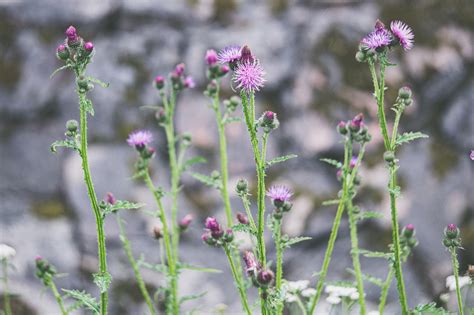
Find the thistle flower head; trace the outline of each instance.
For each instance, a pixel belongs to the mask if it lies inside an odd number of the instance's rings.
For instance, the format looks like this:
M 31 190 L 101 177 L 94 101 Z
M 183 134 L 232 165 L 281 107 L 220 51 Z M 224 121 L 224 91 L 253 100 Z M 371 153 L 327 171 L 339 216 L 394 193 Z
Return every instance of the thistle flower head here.
M 205 59 L 206 63 L 210 66 L 214 66 L 217 62 L 218 61 L 218 57 L 216 51 L 212 49 L 206 51 Z
M 174 73 L 178 76 L 181 76 L 184 72 L 185 68 L 185 64 L 183 63 L 181 63 L 179 64 L 175 67 Z
M 263 269 L 259 271 L 257 275 L 257 280 L 260 285 L 264 287 L 265 287 L 271 284 L 274 278 L 274 272 L 269 269 Z
M 260 268 L 258 263 L 254 255 L 251 251 L 245 251 L 243 255 L 243 259 L 245 263 L 245 269 L 248 275 L 251 276 L 255 276 L 257 272 L 258 269 Z
M 238 222 L 242 224 L 247 225 L 249 224 L 249 220 L 247 216 L 244 214 L 239 212 L 236 217 L 237 217 Z
M 391 22 L 390 27 L 391 31 L 394 36 L 398 41 L 404 50 L 409 50 L 413 47 L 414 41 L 414 35 L 411 28 L 409 26 L 402 22 L 398 20 Z
M 93 43 L 91 42 L 86 42 L 83 47 L 84 47 L 84 49 L 86 52 L 91 53 L 93 51 L 94 47 Z
M 267 195 L 270 199 L 271 198 L 273 202 L 277 201 L 283 203 L 290 200 L 292 193 L 288 187 L 280 185 L 274 185 L 268 190 Z
M 186 230 L 189 226 L 191 223 L 193 219 L 193 216 L 190 214 L 186 214 L 179 222 L 179 226 L 182 231 Z
M 188 76 L 184 79 L 183 84 L 184 82 L 184 87 L 189 88 L 193 88 L 195 87 L 195 83 L 194 79 L 190 76 Z
M 213 231 L 220 229 L 220 226 L 216 218 L 212 217 L 208 217 L 207 219 L 206 217 L 205 225 L 206 229 L 210 229 L 208 230 Z
M 69 26 L 65 32 L 65 34 L 69 40 L 74 41 L 76 40 L 78 36 L 77 33 L 76 28 L 73 26 Z
M 241 47 L 236 45 L 232 45 L 226 47 L 219 51 L 218 56 L 218 61 L 223 64 L 228 63 L 234 63 L 241 59 Z
M 12 247 L 5 244 L 0 244 L 0 261 L 4 260 L 8 260 L 12 258 L 16 255 L 16 250 Z
M 234 73 L 233 80 L 237 85 L 237 88 L 245 90 L 248 93 L 260 90 L 264 85 L 265 80 L 264 77 L 265 73 L 263 69 L 257 59 L 252 62 L 247 62 L 239 63 Z
M 153 139 L 152 133 L 146 130 L 139 130 L 141 131 L 136 131 L 131 133 L 128 138 L 127 142 L 130 146 L 138 148 L 143 148 L 154 140 Z
M 364 37 L 361 42 L 362 45 L 369 49 L 374 49 L 374 50 L 382 48 L 388 46 L 392 41 L 392 37 L 389 31 L 384 28 L 378 28 Z

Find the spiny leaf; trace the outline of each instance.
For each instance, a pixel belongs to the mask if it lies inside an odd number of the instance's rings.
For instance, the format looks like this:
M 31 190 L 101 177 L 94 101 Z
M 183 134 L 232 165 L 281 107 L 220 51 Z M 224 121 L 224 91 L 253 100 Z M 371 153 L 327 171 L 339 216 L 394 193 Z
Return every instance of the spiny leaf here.
M 99 304 L 94 297 L 93 297 L 88 293 L 84 291 L 62 289 L 66 294 L 67 297 L 71 297 L 79 302 L 81 302 L 81 306 L 83 306 L 88 309 L 92 311 L 94 315 L 98 315 L 100 312 L 100 308 Z
M 222 181 L 221 183 L 220 179 L 216 179 L 206 175 L 198 173 L 191 173 L 191 174 L 194 178 L 207 185 L 211 187 L 213 187 L 219 190 L 222 189 Z
M 283 162 L 297 157 L 297 155 L 293 154 L 289 154 L 291 155 L 287 155 L 274 158 L 266 162 L 265 167 L 269 167 L 275 164 Z
M 106 272 L 107 273 L 97 273 L 93 274 L 94 282 L 99 288 L 101 293 L 107 292 L 108 289 L 112 280 L 112 278 L 110 274 Z
M 340 200 L 338 199 L 335 199 L 331 200 L 327 200 L 322 202 L 322 205 L 325 206 L 339 204 Z
M 197 157 L 191 158 L 184 162 L 181 168 L 183 172 L 187 170 L 190 167 L 195 164 L 202 163 L 206 163 L 207 161 L 204 157 L 198 156 Z
M 366 274 L 363 273 L 361 274 L 363 279 L 364 280 L 380 287 L 381 287 L 384 285 L 384 281 L 382 279 Z M 350 268 L 345 269 L 350 273 L 355 276 L 356 274 L 354 270 Z
M 341 168 L 343 165 L 342 163 L 338 161 L 333 159 L 323 158 L 319 160 L 323 162 L 324 162 L 337 168 Z
M 59 140 L 52 143 L 50 149 L 53 153 L 56 153 L 57 151 L 57 147 L 66 147 L 72 149 L 76 151 L 79 151 L 79 148 L 74 140 L 67 139 L 69 140 Z
M 356 215 L 356 219 L 359 220 L 368 219 L 379 218 L 383 218 L 384 215 L 381 213 L 373 211 L 363 211 Z
M 282 243 L 281 244 L 282 248 L 288 248 L 295 244 L 300 243 L 300 242 L 312 239 L 311 237 L 293 237 L 295 238 L 290 238 L 286 240 L 284 239 L 282 239 Z
M 178 266 L 179 269 L 191 270 L 196 271 L 208 273 L 222 273 L 222 271 L 218 269 L 202 267 L 192 265 L 183 263 L 179 263 Z
M 54 75 L 55 75 L 59 72 L 66 69 L 71 68 L 71 66 L 70 65 L 66 65 L 61 67 L 60 67 L 55 70 L 50 76 L 50 79 L 54 77 Z
M 436 306 L 436 303 L 432 302 L 431 303 L 418 305 L 413 311 L 413 315 L 423 315 L 427 314 L 434 315 L 448 315 L 449 313 L 444 308 Z
M 236 122 L 240 122 L 242 121 L 240 117 L 226 117 L 222 122 L 224 125 Z
M 116 201 L 113 205 L 107 203 L 105 208 L 101 209 L 104 216 L 108 214 L 117 212 L 118 210 L 125 209 L 138 209 L 144 206 L 146 204 L 140 203 L 135 203 L 124 200 L 116 200 Z
M 373 251 L 363 249 L 359 249 L 359 253 L 366 257 L 371 258 L 378 258 L 391 259 L 393 255 L 391 254 L 393 253 L 387 253 L 383 252 Z
M 398 135 L 396 139 L 395 144 L 397 146 L 399 146 L 404 143 L 407 143 L 416 139 L 423 138 L 428 138 L 429 136 L 420 132 L 407 132 L 400 135 Z
M 110 87 L 108 86 L 111 84 L 102 81 L 98 79 L 88 76 L 87 79 L 92 82 L 96 83 L 100 85 L 104 88 Z
M 152 264 L 145 262 L 140 256 L 140 258 L 137 262 L 138 266 L 143 267 L 147 269 L 159 272 L 159 273 L 168 274 L 168 268 L 166 265 L 160 264 Z
M 235 232 L 242 232 L 251 234 L 255 236 L 257 235 L 257 231 L 255 231 L 249 224 L 245 224 L 239 223 L 232 226 L 232 230 Z
M 207 294 L 207 291 L 197 294 L 185 296 L 180 299 L 179 304 L 181 304 L 187 301 L 194 300 L 202 297 Z

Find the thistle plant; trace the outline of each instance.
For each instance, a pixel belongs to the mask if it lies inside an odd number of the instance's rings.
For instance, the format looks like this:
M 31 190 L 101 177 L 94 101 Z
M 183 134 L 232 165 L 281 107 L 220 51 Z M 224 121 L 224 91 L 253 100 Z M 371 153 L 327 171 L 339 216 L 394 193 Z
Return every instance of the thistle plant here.
M 71 308 L 67 310 L 63 300 L 63 297 L 58 290 L 56 285 L 53 279 L 57 276 L 57 272 L 56 268 L 47 261 L 40 256 L 35 257 L 36 271 L 36 277 L 41 281 L 45 288 L 50 289 L 54 296 L 59 307 L 60 311 L 62 315 L 66 315 L 74 309 Z
M 13 315 L 10 302 L 10 297 L 8 277 L 8 273 L 10 261 L 16 254 L 16 250 L 12 247 L 5 244 L 0 244 L 0 261 L 2 268 L 3 295 L 4 315 Z
M 454 275 L 456 293 L 458 308 L 458 312 L 460 315 L 464 315 L 464 310 L 461 292 L 461 287 L 459 281 L 459 262 L 457 256 L 457 249 L 461 247 L 461 241 L 459 228 L 454 224 L 448 224 L 444 231 L 443 245 L 447 248 L 451 255 L 451 258 L 453 270 L 453 277 Z
M 393 21 L 390 25 L 390 29 L 387 29 L 383 23 L 378 20 L 375 25 L 375 30 L 363 38 L 359 46 L 359 50 L 356 55 L 357 62 L 367 62 L 371 74 L 374 87 L 374 95 L 376 100 L 379 124 L 381 131 L 385 148 L 384 159 L 387 163 L 389 171 L 389 177 L 388 190 L 390 197 L 390 202 L 392 229 L 392 238 L 394 261 L 394 268 L 401 309 L 403 315 L 407 315 L 409 311 L 401 263 L 401 249 L 397 205 L 397 198 L 400 194 L 400 188 L 397 184 L 397 179 L 398 161 L 396 158 L 396 150 L 401 144 L 420 138 L 428 137 L 420 132 L 410 132 L 399 135 L 398 131 L 399 123 L 405 108 L 413 103 L 411 90 L 407 87 L 400 88 L 397 98 L 392 108 L 395 113 L 391 136 L 389 134 L 385 109 L 385 72 L 387 67 L 394 66 L 389 60 L 389 54 L 391 50 L 397 46 L 401 46 L 406 52 L 413 47 L 414 37 L 412 30 L 407 25 L 400 21 Z

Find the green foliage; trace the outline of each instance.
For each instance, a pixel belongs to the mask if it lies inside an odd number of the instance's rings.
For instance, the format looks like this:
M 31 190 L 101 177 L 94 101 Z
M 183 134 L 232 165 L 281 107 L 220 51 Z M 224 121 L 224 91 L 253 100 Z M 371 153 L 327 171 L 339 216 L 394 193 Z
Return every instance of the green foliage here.
M 407 143 L 420 138 L 428 138 L 429 136 L 420 132 L 407 132 L 400 135 L 398 135 L 395 142 L 395 146 L 399 146 L 403 144 L 403 143 Z
M 243 120 L 239 117 L 225 117 L 222 121 L 222 122 L 224 125 L 236 122 L 240 122 Z
M 74 150 L 79 152 L 80 150 L 80 149 L 75 140 L 69 139 L 65 140 L 60 140 L 56 141 L 51 144 L 50 149 L 53 153 L 57 153 L 57 147 L 66 147 Z
M 287 155 L 274 158 L 266 162 L 265 167 L 267 168 L 275 164 L 283 162 L 297 157 L 297 155 L 293 154 L 289 154 L 291 155 Z
M 66 69 L 72 69 L 72 66 L 69 64 L 66 65 L 58 68 L 50 75 L 50 79 L 54 77 L 54 75 L 55 75 L 59 72 Z
M 93 82 L 98 84 L 102 87 L 104 88 L 108 88 L 110 84 L 102 81 L 98 79 L 88 76 L 87 79 L 88 81 Z
M 204 157 L 198 156 L 196 157 L 194 157 L 184 162 L 182 166 L 181 167 L 181 172 L 183 172 L 187 170 L 190 167 L 195 164 L 202 163 L 206 163 L 207 161 Z
M 361 273 L 363 280 L 364 280 L 373 284 L 377 286 L 382 287 L 384 286 L 384 280 L 381 279 L 367 274 Z M 347 271 L 353 275 L 356 275 L 355 271 L 352 269 L 348 268 Z
M 97 273 L 93 274 L 94 282 L 99 288 L 100 292 L 102 293 L 107 292 L 108 289 L 112 280 L 112 279 L 111 275 L 107 272 L 103 273 Z
M 252 235 L 257 236 L 257 231 L 253 229 L 250 225 L 251 224 L 245 224 L 239 223 L 232 226 L 232 230 L 235 232 L 242 232 L 252 234 Z
M 200 173 L 194 173 L 195 172 L 191 173 L 191 177 L 192 176 L 199 181 L 206 185 L 214 188 L 220 190 L 222 189 L 222 182 L 220 178 L 208 176 Z
M 343 164 L 342 163 L 338 161 L 333 159 L 323 158 L 319 160 L 323 162 L 324 162 L 337 168 L 342 168 Z
M 370 211 L 363 211 L 357 214 L 356 215 L 356 219 L 359 220 L 370 219 L 383 218 L 383 214 L 378 212 Z
M 370 258 L 381 258 L 389 260 L 392 259 L 393 255 L 392 253 L 387 253 L 383 252 L 373 251 L 363 249 L 359 249 L 359 253 L 364 256 Z
M 103 217 L 111 213 L 115 213 L 119 210 L 124 209 L 138 209 L 144 206 L 144 204 L 140 203 L 135 203 L 124 200 L 115 200 L 117 201 L 113 204 L 105 203 L 103 208 L 102 206 L 102 213 Z
M 222 270 L 211 268 L 202 267 L 196 266 L 189 264 L 182 263 L 178 263 L 177 266 L 178 269 L 192 270 L 195 271 L 209 273 L 222 273 Z
M 312 239 L 311 237 L 298 237 L 288 238 L 287 234 L 286 236 L 282 236 L 281 243 L 282 248 L 289 248 L 293 245 L 304 241 Z
M 333 199 L 331 200 L 327 200 L 322 202 L 323 207 L 324 206 L 335 205 L 339 204 L 340 200 L 338 199 Z
M 444 308 L 436 306 L 436 303 L 432 302 L 431 303 L 418 305 L 413 311 L 412 315 L 448 315 L 449 313 Z
M 92 116 L 94 116 L 94 110 L 93 106 L 92 101 L 84 97 L 80 99 L 80 106 L 82 106 L 84 110 Z
M 79 307 L 76 303 L 75 305 L 76 309 L 80 307 L 83 307 L 91 311 L 92 311 L 93 315 L 99 315 L 100 313 L 100 308 L 99 304 L 94 297 L 84 291 L 74 290 L 68 290 L 64 289 L 62 290 L 66 293 L 66 297 L 70 297 L 76 300 L 80 303 Z
M 188 301 L 189 301 L 193 300 L 198 299 L 206 295 L 207 293 L 207 291 L 197 294 L 184 296 L 180 298 L 179 303 L 180 304 L 182 304 Z

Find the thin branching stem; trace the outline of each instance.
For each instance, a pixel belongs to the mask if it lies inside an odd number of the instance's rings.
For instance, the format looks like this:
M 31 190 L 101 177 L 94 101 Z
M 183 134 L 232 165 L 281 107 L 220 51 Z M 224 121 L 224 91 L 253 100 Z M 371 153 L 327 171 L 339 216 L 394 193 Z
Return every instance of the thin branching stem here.
M 453 272 L 455 280 L 456 292 L 458 308 L 459 315 L 464 315 L 463 304 L 462 299 L 459 282 L 459 263 L 457 257 L 456 251 L 456 247 L 451 247 L 450 250 L 453 268 Z
M 237 269 L 235 265 L 234 260 L 232 253 L 232 251 L 229 247 L 228 245 L 224 245 L 224 250 L 228 259 L 232 274 L 240 295 L 241 302 L 244 309 L 247 315 L 251 315 L 252 313 L 248 304 L 246 292 L 245 285 L 239 275 L 240 272 Z
M 68 313 L 65 306 L 64 305 L 62 297 L 57 288 L 53 280 L 51 279 L 50 283 L 49 281 L 49 286 L 57 302 L 60 309 L 62 315 L 68 315 Z
M 385 308 L 387 298 L 389 289 L 391 285 L 394 274 L 394 269 L 392 265 L 390 264 L 388 273 L 386 279 L 383 284 L 381 292 L 381 294 L 379 302 L 379 315 L 383 315 Z

